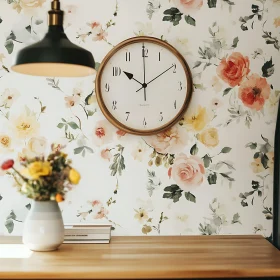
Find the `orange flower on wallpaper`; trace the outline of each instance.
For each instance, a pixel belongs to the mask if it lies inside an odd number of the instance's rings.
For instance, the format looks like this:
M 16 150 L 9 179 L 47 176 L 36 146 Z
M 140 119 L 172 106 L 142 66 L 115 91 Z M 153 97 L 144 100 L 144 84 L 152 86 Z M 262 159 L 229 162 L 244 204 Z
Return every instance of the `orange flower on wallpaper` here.
M 269 98 L 270 94 L 270 87 L 266 79 L 261 77 L 257 74 L 253 74 L 248 77 L 248 80 L 245 80 L 241 85 L 239 89 L 239 97 L 242 101 L 245 106 L 255 110 L 258 111 L 262 109 L 266 100 Z
M 173 0 L 176 7 L 182 12 L 186 14 L 193 10 L 197 10 L 201 8 L 203 4 L 203 0 Z
M 171 171 L 171 175 L 172 177 L 181 189 L 185 191 L 189 191 L 191 188 L 196 187 L 202 184 L 205 172 L 205 170 L 203 162 L 200 158 L 196 156 L 192 156 L 188 157 L 188 156 L 182 153 L 180 153 L 175 159 L 174 164 Z
M 250 71 L 249 67 L 250 63 L 248 57 L 244 57 L 241 53 L 237 52 L 233 52 L 227 59 L 225 58 L 224 57 L 217 68 L 217 73 L 218 75 L 221 79 L 232 87 L 239 85 L 242 81 L 248 74 Z

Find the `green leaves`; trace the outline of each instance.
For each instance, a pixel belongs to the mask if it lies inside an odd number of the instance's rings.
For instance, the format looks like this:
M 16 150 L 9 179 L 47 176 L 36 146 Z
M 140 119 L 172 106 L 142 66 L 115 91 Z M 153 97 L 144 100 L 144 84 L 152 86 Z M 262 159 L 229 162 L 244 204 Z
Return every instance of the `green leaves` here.
M 254 150 L 257 148 L 257 143 L 255 142 L 251 142 L 245 145 L 247 146 L 244 147 L 249 148 L 251 149 Z
M 116 153 L 113 158 L 113 162 L 110 166 L 111 174 L 111 176 L 116 176 L 117 172 L 120 176 L 122 175 L 122 171 L 125 170 L 125 163 L 123 155 L 124 147 L 120 145 L 117 145 L 117 149 L 119 153 Z
M 185 192 L 185 198 L 189 201 L 195 203 L 196 203 L 196 198 L 193 194 L 189 192 Z
M 172 185 L 164 188 L 165 193 L 163 194 L 163 198 L 172 199 L 174 203 L 178 202 L 182 195 L 183 190 L 181 190 L 179 186 L 175 184 Z M 189 201 L 195 203 L 196 203 L 196 198 L 193 194 L 189 192 L 185 192 L 185 198 Z
M 263 209 L 262 213 L 265 214 L 266 219 L 268 220 L 272 220 L 273 218 L 272 208 L 270 207 L 264 207 L 264 211 Z
M 231 224 L 236 224 L 237 223 L 241 224 L 240 217 L 239 213 L 236 213 L 236 215 L 235 213 L 231 222 Z
M 203 157 L 202 158 L 204 163 L 204 167 L 207 168 L 209 167 L 212 162 L 212 158 L 207 154 Z
M 217 180 L 217 174 L 218 173 L 214 172 L 209 174 L 207 179 L 209 184 L 209 185 L 213 185 L 216 184 Z
M 74 149 L 74 154 L 81 154 L 84 158 L 86 154 L 86 150 L 87 151 L 91 153 L 95 152 L 91 148 L 87 146 L 82 146 Z
M 97 62 L 95 62 L 95 69 L 97 72 L 99 68 L 101 63 Z
M 172 199 L 174 203 L 178 202 L 182 195 L 182 191 L 183 192 L 179 187 L 179 186 L 174 184 L 174 185 L 169 186 L 165 188 L 164 187 L 164 191 L 167 192 L 163 194 L 163 198 Z
M 194 144 L 190 150 L 191 155 L 197 155 L 197 154 L 199 150 L 197 146 L 197 144 Z
M 10 234 L 13 232 L 14 228 L 14 221 L 20 222 L 22 222 L 17 220 L 17 216 L 15 214 L 13 210 L 12 209 L 10 213 L 7 217 L 5 222 L 5 226 L 8 231 L 9 235 Z
M 68 122 L 68 124 L 71 128 L 75 130 L 75 129 L 79 129 L 80 127 L 74 122 Z
M 233 41 L 232 48 L 236 48 L 238 44 L 239 40 L 238 36 L 237 38 L 236 36 Z
M 162 20 L 165 21 L 169 21 L 173 23 L 173 27 L 174 26 L 178 25 L 182 18 L 182 14 L 183 15 L 177 8 L 173 7 L 164 11 L 164 15 L 165 15 Z
M 233 149 L 229 147 L 225 147 L 221 150 L 220 154 L 221 153 L 225 154 L 230 152 L 230 151 Z
M 190 25 L 195 26 L 196 26 L 196 20 L 189 15 L 185 15 L 185 17 L 184 17 L 186 22 Z
M 233 88 L 226 88 L 223 92 L 223 96 L 227 95 L 232 89 Z
M 4 45 L 8 53 L 11 54 L 13 52 L 14 46 L 14 42 L 10 39 L 6 41 Z
M 207 3 L 208 3 L 208 7 L 211 8 L 216 8 L 217 0 L 208 0 Z
M 269 61 L 265 62 L 263 66 L 262 67 L 262 76 L 267 78 L 268 77 L 272 76 L 274 73 L 274 65 L 272 61 L 272 56 L 271 59 Z

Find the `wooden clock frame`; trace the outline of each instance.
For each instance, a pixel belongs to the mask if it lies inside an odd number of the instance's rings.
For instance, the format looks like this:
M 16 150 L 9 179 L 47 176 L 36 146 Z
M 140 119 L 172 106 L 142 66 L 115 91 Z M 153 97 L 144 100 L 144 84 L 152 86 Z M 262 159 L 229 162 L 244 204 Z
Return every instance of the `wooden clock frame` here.
M 101 64 L 98 70 L 96 78 L 95 85 L 96 96 L 97 100 L 102 112 L 108 120 L 113 125 L 121 130 L 131 134 L 140 135 L 148 135 L 157 134 L 166 130 L 170 128 L 180 120 L 187 109 L 189 105 L 191 98 L 193 90 L 193 85 L 191 73 L 190 69 L 187 63 L 181 54 L 172 46 L 166 42 L 162 40 L 153 37 L 143 36 L 138 36 L 126 40 L 120 43 L 116 46 L 106 55 Z M 102 96 L 101 83 L 103 71 L 108 62 L 114 55 L 117 52 L 121 49 L 129 45 L 140 42 L 144 42 L 156 44 L 161 46 L 167 49 L 175 55 L 180 62 L 184 70 L 186 76 L 187 82 L 187 87 L 186 96 L 183 105 L 181 109 L 176 115 L 173 119 L 164 125 L 154 129 L 147 130 L 143 130 L 135 129 L 125 125 L 119 121 L 110 113 L 105 104 Z

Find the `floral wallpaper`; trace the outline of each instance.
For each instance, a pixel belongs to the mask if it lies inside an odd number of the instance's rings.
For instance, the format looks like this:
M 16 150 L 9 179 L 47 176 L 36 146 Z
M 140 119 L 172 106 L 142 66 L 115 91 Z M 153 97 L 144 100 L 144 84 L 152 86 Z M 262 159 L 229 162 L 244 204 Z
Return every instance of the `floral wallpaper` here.
M 65 31 L 71 40 L 92 52 L 97 62 L 96 70 L 109 50 L 126 38 L 142 35 L 154 36 L 170 43 L 182 53 L 191 69 L 194 81 L 194 93 L 189 109 L 179 123 L 166 132 L 147 137 L 129 135 L 113 127 L 102 114 L 96 101 L 94 87 L 95 76 L 81 79 L 70 79 L 31 77 L 12 73 L 10 69 L 16 52 L 23 47 L 42 38 L 46 30 L 46 14 L 51 1 L 41 0 L 0 0 L 0 147 L 1 159 L 12 157 L 19 162 L 27 156 L 43 155 L 49 148 L 51 143 L 65 150 L 74 161 L 74 166 L 82 173 L 82 181 L 68 195 L 67 200 L 60 204 L 66 223 L 112 223 L 114 235 L 170 235 L 261 234 L 271 239 L 272 226 L 273 164 L 275 122 L 280 92 L 280 15 L 280 0 L 95 0 L 65 0 L 61 2 L 65 12 Z M 0 235 L 21 234 L 24 219 L 30 208 L 30 201 L 17 193 L 11 176 L 0 173 Z

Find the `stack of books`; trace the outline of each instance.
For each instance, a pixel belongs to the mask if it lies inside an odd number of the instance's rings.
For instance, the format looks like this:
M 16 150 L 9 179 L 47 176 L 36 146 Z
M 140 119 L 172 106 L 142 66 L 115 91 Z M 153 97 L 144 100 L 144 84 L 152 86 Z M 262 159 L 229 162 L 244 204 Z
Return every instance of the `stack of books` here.
M 108 243 L 110 242 L 111 234 L 111 225 L 109 224 L 66 224 L 65 227 L 64 243 L 78 243 L 82 244 L 91 243 Z

